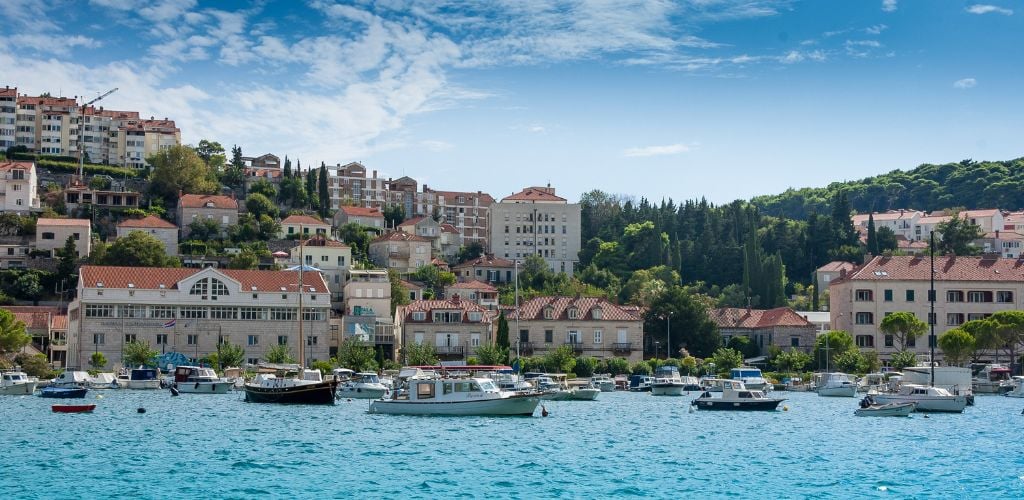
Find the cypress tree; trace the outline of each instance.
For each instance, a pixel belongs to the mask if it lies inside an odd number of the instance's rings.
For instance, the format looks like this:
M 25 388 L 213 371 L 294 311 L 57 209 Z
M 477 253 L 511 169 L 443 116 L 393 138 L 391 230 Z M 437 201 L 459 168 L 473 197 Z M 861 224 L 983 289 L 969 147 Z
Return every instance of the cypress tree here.
M 290 159 L 286 156 L 284 163 L 283 178 L 290 178 L 292 175 L 292 170 L 291 163 Z
M 873 214 L 869 214 L 867 230 L 867 251 L 872 255 L 879 255 L 879 246 L 875 224 L 873 218 Z
M 320 170 L 318 182 L 318 188 L 320 211 L 320 215 L 322 219 L 326 220 L 329 210 L 331 206 L 330 197 L 328 186 L 328 173 L 325 165 L 322 163 Z
M 307 198 L 307 208 L 311 210 L 316 209 L 318 205 L 317 190 L 317 169 L 310 167 L 307 171 L 305 179 L 305 190 Z

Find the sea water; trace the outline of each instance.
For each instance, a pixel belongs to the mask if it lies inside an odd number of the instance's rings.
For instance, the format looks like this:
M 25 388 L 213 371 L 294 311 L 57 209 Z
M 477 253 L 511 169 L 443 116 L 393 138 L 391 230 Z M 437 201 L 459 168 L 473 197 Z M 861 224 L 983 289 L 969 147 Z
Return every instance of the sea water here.
M 772 393 L 789 399 L 775 412 L 689 412 L 692 397 L 655 397 L 647 393 L 602 393 L 597 401 L 543 402 L 550 416 L 500 418 L 482 417 L 420 417 L 368 414 L 367 400 L 340 400 L 336 406 L 286 406 L 244 403 L 241 394 L 172 396 L 166 391 L 91 390 L 85 402 L 98 404 L 93 414 L 52 414 L 49 405 L 62 402 L 30 396 L 0 397 L 0 441 L 4 447 L 0 486 L 3 498 L 453 498 L 611 498 L 616 497 L 695 498 L 718 497 L 759 498 L 1024 498 L 1023 400 L 982 396 L 962 414 L 915 414 L 908 418 L 855 417 L 858 398 L 822 398 L 812 393 Z

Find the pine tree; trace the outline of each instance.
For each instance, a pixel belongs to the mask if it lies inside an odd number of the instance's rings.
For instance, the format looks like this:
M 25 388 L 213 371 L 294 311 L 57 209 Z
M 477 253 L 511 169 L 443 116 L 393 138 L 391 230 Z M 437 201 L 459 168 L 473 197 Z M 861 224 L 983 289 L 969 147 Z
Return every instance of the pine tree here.
M 286 155 L 284 163 L 283 178 L 290 178 L 292 175 L 292 171 L 291 162 L 290 160 Z
M 320 206 L 319 212 L 322 219 L 326 220 L 331 206 L 331 202 L 328 185 L 328 174 L 326 166 L 322 163 L 319 174 L 318 183 L 319 204 Z
M 867 251 L 872 255 L 879 255 L 879 246 L 877 236 L 876 227 L 873 218 L 873 214 L 869 214 L 867 233 Z

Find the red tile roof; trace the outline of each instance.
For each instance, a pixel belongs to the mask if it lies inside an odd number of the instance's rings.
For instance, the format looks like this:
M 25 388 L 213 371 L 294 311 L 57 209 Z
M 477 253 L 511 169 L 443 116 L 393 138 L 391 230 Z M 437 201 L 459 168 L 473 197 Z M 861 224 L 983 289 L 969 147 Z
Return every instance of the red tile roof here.
M 568 312 L 570 308 L 574 307 L 578 309 L 578 321 L 639 321 L 643 319 L 635 312 L 629 311 L 604 299 L 591 297 L 539 297 L 531 299 L 520 305 L 520 320 L 545 320 L 544 310 L 551 306 L 553 320 L 569 321 Z M 601 319 L 595 319 L 592 312 L 596 307 L 601 309 Z M 517 315 L 514 310 L 508 316 L 509 321 L 516 319 Z
M 491 267 L 512 268 L 516 265 L 513 261 L 488 254 L 489 255 L 483 255 L 475 259 L 464 262 L 452 267 L 456 268 L 475 267 Z
M 424 216 L 417 216 L 412 218 L 405 220 L 399 224 L 399 227 L 404 226 L 413 225 L 417 224 L 427 218 Z
M 1024 281 L 1024 260 L 987 257 L 937 256 L 935 260 L 935 280 L 940 281 L 1004 281 L 1017 282 Z M 845 278 L 833 281 L 833 284 L 851 281 L 928 281 L 931 275 L 930 258 L 925 256 L 877 256 L 864 265 L 847 274 Z
M 61 314 L 52 316 L 52 323 L 51 327 L 55 330 L 67 330 L 68 326 L 68 318 L 66 314 Z
M 176 225 L 154 215 L 150 215 L 140 219 L 128 219 L 121 222 L 116 227 L 131 228 L 152 228 L 177 229 Z
M 738 308 L 721 308 L 709 310 L 709 319 L 716 323 L 719 328 L 746 329 L 754 329 L 778 327 L 807 327 L 814 328 L 813 324 L 790 308 L 786 307 L 774 308 L 776 309 L 765 310 Z
M 57 318 L 64 318 L 64 325 L 62 329 L 66 329 L 66 316 L 60 313 L 60 308 L 52 306 L 5 306 L 0 308 L 9 311 L 14 315 L 16 320 L 24 322 L 27 328 L 38 330 L 45 330 L 51 328 L 58 329 L 56 323 Z
M 0 96 L 7 97 L 17 97 L 17 87 L 13 88 L 7 87 L 3 89 L 0 89 Z
M 487 283 L 476 280 L 472 280 L 467 282 L 461 282 L 453 284 L 448 287 L 451 290 L 458 290 L 462 289 L 477 290 L 497 293 L 497 288 Z
M 850 262 L 840 261 L 833 261 L 824 265 L 817 269 L 818 272 L 839 272 L 844 269 L 848 271 L 853 270 L 856 266 Z
M 59 227 L 90 227 L 91 224 L 89 219 L 68 219 L 46 218 L 39 218 L 37 221 L 37 228 L 41 226 L 52 227 L 54 226 Z
M 478 322 L 470 322 L 468 316 L 467 312 L 480 312 L 484 313 L 482 317 L 483 322 L 487 322 L 493 319 L 493 314 L 489 314 L 490 311 L 474 302 L 455 297 L 445 300 L 421 300 L 413 301 L 403 307 L 403 316 L 406 323 L 432 323 L 432 316 L 430 313 L 435 310 L 463 310 L 462 323 L 480 323 Z M 411 312 L 427 312 L 426 319 L 419 321 L 413 321 Z
M 383 214 L 379 209 L 375 208 L 361 207 L 346 206 L 339 209 L 350 217 L 354 216 L 359 217 L 376 217 L 383 218 Z
M 441 224 L 441 231 L 444 232 L 456 234 L 460 234 L 459 230 L 454 226 L 452 224 L 444 223 L 445 224 Z
M 8 171 L 12 169 L 20 169 L 31 170 L 34 166 L 34 162 L 30 161 L 5 161 L 0 163 L 0 171 Z
M 539 187 L 529 187 L 520 192 L 504 198 L 503 197 L 502 202 L 509 201 L 539 201 L 562 202 L 567 202 L 564 198 L 559 197 L 550 192 L 549 188 Z
M 204 270 L 189 268 L 157 268 L 106 266 L 91 266 L 87 265 L 80 268 L 80 279 L 85 288 L 96 288 L 98 283 L 102 283 L 104 289 L 127 289 L 129 284 L 133 284 L 135 289 L 159 289 L 161 284 L 168 289 L 176 289 L 178 282 Z M 294 292 L 298 291 L 298 271 L 273 271 L 217 269 L 214 271 L 240 283 L 242 293 L 249 293 L 254 286 L 259 292 L 279 292 L 283 286 L 286 291 Z M 303 273 L 304 290 L 323 293 L 327 291 L 327 286 L 320 273 Z
M 290 215 L 281 221 L 281 225 L 315 225 L 320 226 L 329 224 L 316 217 L 305 215 Z
M 213 208 L 238 210 L 238 201 L 229 196 L 217 195 L 187 194 L 183 194 L 179 200 L 179 206 L 186 208 L 204 208 L 208 204 L 212 204 Z
M 421 242 L 431 243 L 429 239 L 412 234 L 399 231 L 395 231 L 381 235 L 372 241 L 370 244 L 387 241 L 398 241 Z

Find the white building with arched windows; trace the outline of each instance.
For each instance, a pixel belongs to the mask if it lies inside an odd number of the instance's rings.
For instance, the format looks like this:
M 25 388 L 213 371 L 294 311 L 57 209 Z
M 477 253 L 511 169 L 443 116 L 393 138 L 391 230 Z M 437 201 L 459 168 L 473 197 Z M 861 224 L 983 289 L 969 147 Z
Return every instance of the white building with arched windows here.
M 106 370 L 121 364 L 124 343 L 135 341 L 147 342 L 158 352 L 179 352 L 189 357 L 202 358 L 216 352 L 218 342 L 228 342 L 244 349 L 247 364 L 265 360 L 265 353 L 274 345 L 288 345 L 291 357 L 298 358 L 299 338 L 299 271 L 259 271 L 247 270 L 81 266 L 77 297 L 69 306 L 68 367 L 87 369 L 92 353 L 101 352 L 107 360 Z M 328 327 L 330 292 L 320 273 L 302 273 L 302 329 L 306 362 L 328 359 L 332 343 Z

